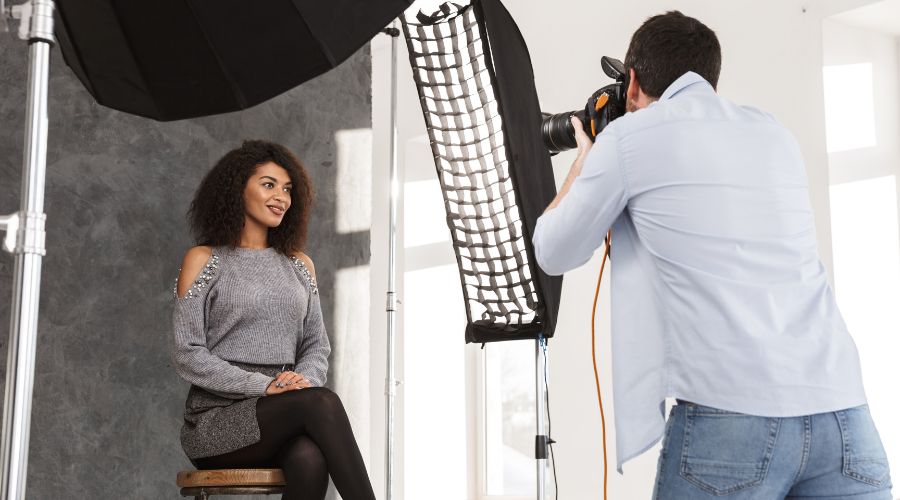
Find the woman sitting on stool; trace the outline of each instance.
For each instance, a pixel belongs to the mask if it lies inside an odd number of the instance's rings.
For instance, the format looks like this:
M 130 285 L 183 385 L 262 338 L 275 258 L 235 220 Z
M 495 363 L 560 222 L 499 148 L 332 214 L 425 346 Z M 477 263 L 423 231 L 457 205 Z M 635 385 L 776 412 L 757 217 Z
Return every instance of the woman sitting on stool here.
M 243 468 L 282 468 L 287 482 L 284 499 L 324 499 L 329 474 L 344 500 L 375 499 L 364 463 L 339 396 L 322 386 L 326 378 L 330 345 L 324 326 L 312 262 L 303 252 L 313 195 L 310 180 L 302 164 L 285 147 L 265 141 L 246 141 L 241 147 L 226 154 L 203 179 L 190 208 L 190 220 L 199 244 L 186 253 L 175 289 L 173 352 L 177 374 L 192 384 L 187 397 L 181 440 L 184 451 L 198 469 Z

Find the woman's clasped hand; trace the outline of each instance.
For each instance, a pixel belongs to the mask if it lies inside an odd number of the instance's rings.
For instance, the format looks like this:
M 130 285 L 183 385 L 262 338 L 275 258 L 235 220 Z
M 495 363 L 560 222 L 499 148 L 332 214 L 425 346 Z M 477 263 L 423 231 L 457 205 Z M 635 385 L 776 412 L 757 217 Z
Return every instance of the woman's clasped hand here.
M 292 371 L 285 371 L 278 374 L 269 385 L 266 389 L 265 395 L 273 395 L 282 393 L 311 387 L 312 385 L 303 375 Z

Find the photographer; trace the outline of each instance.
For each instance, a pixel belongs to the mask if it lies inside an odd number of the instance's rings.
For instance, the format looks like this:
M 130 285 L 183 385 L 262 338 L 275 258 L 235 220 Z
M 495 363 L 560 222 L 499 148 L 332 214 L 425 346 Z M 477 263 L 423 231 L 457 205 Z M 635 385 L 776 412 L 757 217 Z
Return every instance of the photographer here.
M 624 64 L 627 74 L 626 113 L 603 130 L 593 143 L 574 118 L 579 153 L 559 193 L 536 224 L 533 240 L 538 263 L 549 274 L 560 274 L 586 263 L 611 229 L 612 287 L 612 348 L 618 467 L 663 439 L 654 497 L 664 500 L 731 498 L 768 500 L 786 498 L 879 500 L 892 498 L 887 459 L 867 407 L 856 348 L 840 314 L 819 255 L 803 160 L 794 138 L 772 116 L 753 108 L 736 105 L 715 93 L 722 59 L 716 35 L 699 21 L 674 11 L 648 19 L 633 35 Z M 665 397 L 678 398 L 666 424 L 663 410 Z

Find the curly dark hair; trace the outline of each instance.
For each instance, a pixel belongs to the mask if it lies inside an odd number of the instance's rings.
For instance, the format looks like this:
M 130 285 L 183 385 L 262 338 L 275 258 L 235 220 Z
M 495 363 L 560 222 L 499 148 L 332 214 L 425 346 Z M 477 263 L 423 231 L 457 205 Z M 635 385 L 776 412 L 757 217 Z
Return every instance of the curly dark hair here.
M 243 194 L 248 181 L 259 165 L 272 161 L 286 170 L 291 180 L 291 206 L 285 213 L 280 225 L 268 230 L 268 244 L 284 255 L 303 250 L 306 242 L 309 218 L 314 199 L 314 191 L 308 174 L 301 162 L 285 146 L 262 140 L 246 140 L 240 147 L 225 154 L 206 175 L 197 190 L 188 212 L 191 227 L 198 245 L 219 246 L 237 246 L 245 219 Z

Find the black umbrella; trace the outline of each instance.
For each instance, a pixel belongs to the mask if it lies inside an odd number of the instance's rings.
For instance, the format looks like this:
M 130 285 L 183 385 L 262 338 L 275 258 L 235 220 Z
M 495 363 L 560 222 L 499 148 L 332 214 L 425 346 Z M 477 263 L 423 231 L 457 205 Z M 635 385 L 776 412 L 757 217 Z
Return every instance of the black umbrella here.
M 229 0 L 56 0 L 57 18 L 55 34 L 66 62 L 99 103 L 118 110 L 163 121 L 175 120 L 241 110 L 263 102 L 337 66 L 366 43 L 409 6 L 412 0 L 267 0 L 260 2 Z

